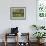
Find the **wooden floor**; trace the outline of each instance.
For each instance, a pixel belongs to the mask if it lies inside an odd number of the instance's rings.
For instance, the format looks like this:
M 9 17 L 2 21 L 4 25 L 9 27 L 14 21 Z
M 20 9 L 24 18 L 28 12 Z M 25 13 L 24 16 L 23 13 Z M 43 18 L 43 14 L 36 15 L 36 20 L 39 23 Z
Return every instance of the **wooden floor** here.
M 15 41 L 14 43 L 10 42 L 10 44 L 9 42 L 7 46 L 15 46 Z M 30 46 L 37 46 L 37 43 L 32 42 L 31 44 L 30 42 Z M 4 46 L 4 45 L 3 41 L 2 44 L 0 41 L 0 46 Z M 43 43 L 45 44 L 40 46 L 46 46 L 46 43 Z M 22 46 L 22 45 L 21 44 L 21 46 Z M 24 46 L 25 46 L 25 45 L 24 44 Z

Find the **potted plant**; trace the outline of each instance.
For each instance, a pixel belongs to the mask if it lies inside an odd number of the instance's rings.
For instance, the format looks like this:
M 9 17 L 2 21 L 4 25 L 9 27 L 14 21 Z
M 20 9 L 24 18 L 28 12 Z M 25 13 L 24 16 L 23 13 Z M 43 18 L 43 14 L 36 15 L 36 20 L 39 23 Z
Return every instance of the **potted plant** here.
M 45 32 L 35 32 L 33 35 L 36 37 L 38 42 L 40 43 L 40 41 L 42 38 L 46 38 L 43 36 L 46 36 L 45 34 L 46 34 Z

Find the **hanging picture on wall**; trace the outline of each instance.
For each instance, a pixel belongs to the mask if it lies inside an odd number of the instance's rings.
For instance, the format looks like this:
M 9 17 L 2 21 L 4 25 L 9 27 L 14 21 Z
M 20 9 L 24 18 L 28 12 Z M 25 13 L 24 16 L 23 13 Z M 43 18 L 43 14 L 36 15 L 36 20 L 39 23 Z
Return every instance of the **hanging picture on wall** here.
M 26 8 L 24 7 L 11 7 L 10 10 L 10 19 L 13 20 L 21 20 L 26 19 Z
M 37 0 L 37 14 L 39 18 L 46 18 L 46 0 Z
M 46 0 L 37 0 L 36 3 L 36 11 L 37 9 L 36 16 L 36 24 L 38 25 L 42 25 L 40 26 L 44 25 L 42 26 L 46 25 L 45 23 L 46 21 Z

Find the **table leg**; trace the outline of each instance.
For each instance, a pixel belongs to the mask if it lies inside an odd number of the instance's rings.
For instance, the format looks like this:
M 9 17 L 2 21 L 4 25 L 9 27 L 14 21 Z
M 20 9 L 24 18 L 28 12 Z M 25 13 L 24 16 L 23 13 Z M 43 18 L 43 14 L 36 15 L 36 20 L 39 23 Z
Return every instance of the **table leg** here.
M 5 33 L 5 46 L 7 46 L 7 35 Z

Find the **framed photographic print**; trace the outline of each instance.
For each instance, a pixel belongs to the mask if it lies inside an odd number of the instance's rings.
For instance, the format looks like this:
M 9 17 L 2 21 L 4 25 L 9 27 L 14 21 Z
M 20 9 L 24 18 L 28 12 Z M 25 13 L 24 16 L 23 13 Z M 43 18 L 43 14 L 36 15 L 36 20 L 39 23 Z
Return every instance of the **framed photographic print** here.
M 11 7 L 10 10 L 10 19 L 13 20 L 21 20 L 26 19 L 26 7 Z
M 46 18 L 46 0 L 37 0 L 37 14 L 39 18 Z
M 46 0 L 37 0 L 36 3 L 37 3 L 36 6 L 36 11 L 37 9 L 36 16 L 36 21 L 37 25 L 44 25 L 42 26 L 46 25 L 45 23 L 46 21 Z

